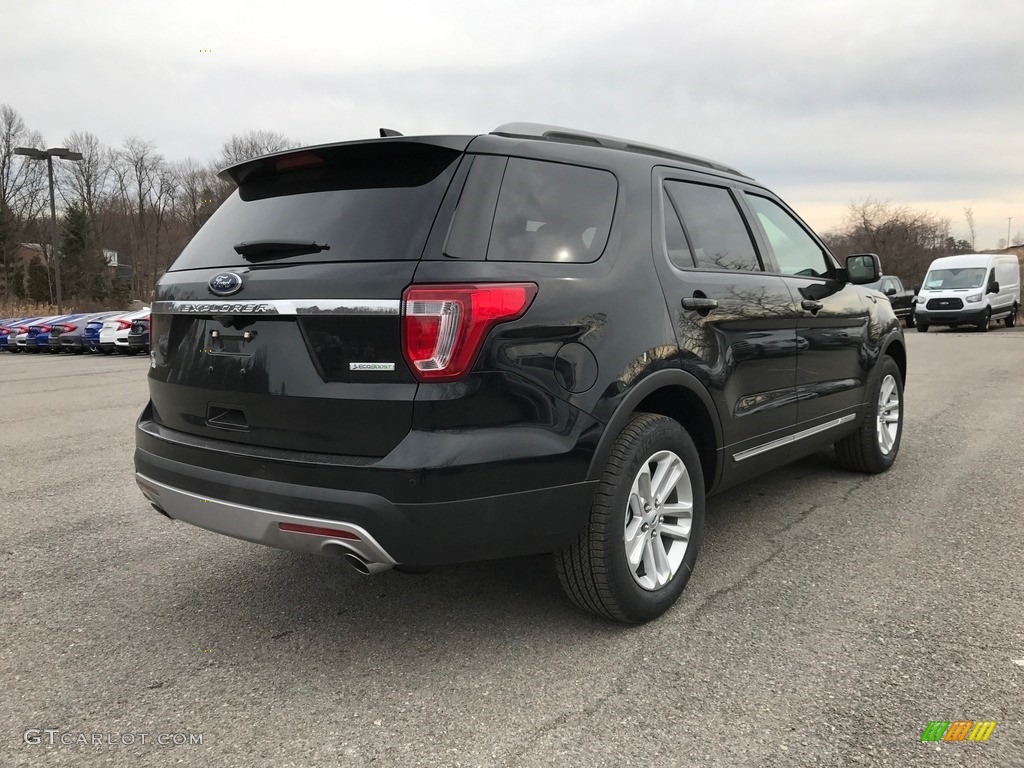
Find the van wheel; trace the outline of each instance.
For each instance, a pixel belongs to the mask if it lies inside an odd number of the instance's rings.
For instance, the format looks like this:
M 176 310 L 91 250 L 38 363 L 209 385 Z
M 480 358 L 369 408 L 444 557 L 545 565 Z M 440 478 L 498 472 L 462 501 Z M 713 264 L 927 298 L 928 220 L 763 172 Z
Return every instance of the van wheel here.
M 989 329 L 992 314 L 991 309 L 988 309 L 983 320 L 977 325 L 978 329 L 982 332 L 987 332 Z
M 1010 313 L 1005 319 L 1005 326 L 1008 328 L 1013 328 L 1016 323 L 1016 319 L 1019 309 L 1019 307 L 1015 304 L 1012 308 Z
M 869 405 L 857 431 L 836 443 L 834 447 L 840 465 L 849 470 L 871 474 L 881 473 L 889 469 L 894 462 L 899 449 L 902 431 L 903 415 L 903 383 L 899 368 L 892 357 L 886 356 L 879 361 L 869 386 L 870 397 Z
M 916 325 L 916 331 L 923 333 L 927 332 L 930 326 L 928 324 L 917 322 Z
M 704 515 L 704 484 L 701 464 L 694 442 L 678 422 L 661 415 L 639 413 L 630 420 L 615 441 L 595 495 L 588 524 L 573 545 L 554 556 L 560 583 L 570 599 L 583 609 L 623 623 L 640 623 L 656 618 L 673 605 L 689 580 L 702 538 Z

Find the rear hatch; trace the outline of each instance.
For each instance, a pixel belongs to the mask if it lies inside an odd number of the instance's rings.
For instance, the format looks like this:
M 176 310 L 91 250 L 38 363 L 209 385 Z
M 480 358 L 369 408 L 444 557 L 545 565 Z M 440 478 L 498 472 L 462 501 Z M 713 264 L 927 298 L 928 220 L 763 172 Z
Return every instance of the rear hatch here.
M 469 137 L 378 140 L 299 150 L 244 163 L 227 171 L 240 187 L 200 230 L 159 283 L 150 326 L 152 364 L 150 382 L 153 421 L 179 432 L 243 444 L 317 453 L 370 457 L 384 457 L 409 431 L 417 382 L 403 359 L 400 318 L 401 295 L 412 279 Z

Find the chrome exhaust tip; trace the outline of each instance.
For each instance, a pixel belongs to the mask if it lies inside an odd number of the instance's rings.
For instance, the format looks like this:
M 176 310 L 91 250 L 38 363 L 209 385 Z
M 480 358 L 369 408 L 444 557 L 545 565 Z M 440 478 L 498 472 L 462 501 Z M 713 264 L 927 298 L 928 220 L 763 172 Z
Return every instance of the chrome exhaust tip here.
M 363 575 L 371 575 L 391 569 L 394 566 L 383 563 L 370 562 L 352 552 L 345 552 L 342 556 L 345 561 L 358 572 Z

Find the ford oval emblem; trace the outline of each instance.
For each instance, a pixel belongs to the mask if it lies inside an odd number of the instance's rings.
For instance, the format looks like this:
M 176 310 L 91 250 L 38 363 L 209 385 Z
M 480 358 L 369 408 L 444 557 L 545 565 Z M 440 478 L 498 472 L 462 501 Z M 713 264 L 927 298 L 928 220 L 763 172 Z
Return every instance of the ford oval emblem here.
M 242 279 L 237 273 L 231 272 L 226 272 L 215 275 L 209 282 L 209 288 L 211 292 L 219 296 L 226 296 L 231 295 L 239 291 L 242 286 Z

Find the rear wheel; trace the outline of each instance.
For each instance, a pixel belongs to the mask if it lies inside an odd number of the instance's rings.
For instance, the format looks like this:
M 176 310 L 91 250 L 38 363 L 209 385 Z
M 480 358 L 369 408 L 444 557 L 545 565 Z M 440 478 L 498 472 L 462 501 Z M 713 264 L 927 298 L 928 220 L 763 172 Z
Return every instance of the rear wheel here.
M 1019 309 L 1019 307 L 1015 304 L 1012 308 L 1010 314 L 1006 317 L 1004 321 L 1007 328 L 1013 328 L 1016 323 L 1016 319 Z
M 840 464 L 845 468 L 853 471 L 874 474 L 888 470 L 894 462 L 898 453 L 902 432 L 903 410 L 902 406 L 903 384 L 902 377 L 898 366 L 892 357 L 885 356 L 878 364 L 871 380 L 871 401 L 857 431 L 835 444 L 836 454 Z
M 664 613 L 678 598 L 691 574 L 702 537 L 704 513 L 704 484 L 700 459 L 692 439 L 677 421 L 657 414 L 636 414 L 617 437 L 595 494 L 588 526 L 572 546 L 554 556 L 559 578 L 565 592 L 579 607 L 602 616 L 630 624 L 648 621 Z

